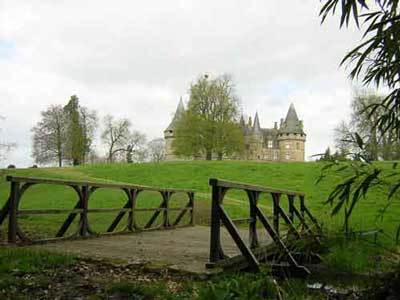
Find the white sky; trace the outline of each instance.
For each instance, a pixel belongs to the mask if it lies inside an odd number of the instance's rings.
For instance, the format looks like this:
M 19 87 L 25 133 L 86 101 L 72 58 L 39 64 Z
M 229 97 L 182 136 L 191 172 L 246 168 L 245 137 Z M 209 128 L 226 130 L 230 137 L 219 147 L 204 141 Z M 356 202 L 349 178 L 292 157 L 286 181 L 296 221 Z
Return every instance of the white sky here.
M 322 152 L 332 143 L 333 129 L 340 120 L 349 118 L 352 89 L 345 68 L 338 68 L 343 55 L 361 40 L 357 30 L 339 30 L 338 17 L 332 18 L 321 27 L 318 13 L 321 6 L 319 0 L 263 0 L 259 1 L 209 0 L 196 1 L 184 0 L 115 1 L 103 0 L 84 1 L 66 0 L 0 0 L 0 114 L 7 118 L 1 122 L 0 141 L 16 142 L 18 147 L 1 166 L 13 163 L 20 167 L 32 165 L 30 128 L 39 120 L 40 112 L 52 104 L 65 104 L 71 95 L 77 94 L 82 105 L 98 111 L 100 118 L 108 113 L 131 120 L 134 128 L 147 134 L 149 138 L 161 137 L 175 110 L 180 96 L 187 101 L 189 85 L 202 73 L 220 74 L 229 73 L 234 77 L 244 113 L 253 116 L 258 111 L 262 127 L 272 127 L 274 122 L 285 116 L 290 103 L 294 103 L 299 117 L 303 120 L 308 139 L 306 146 L 306 156 Z

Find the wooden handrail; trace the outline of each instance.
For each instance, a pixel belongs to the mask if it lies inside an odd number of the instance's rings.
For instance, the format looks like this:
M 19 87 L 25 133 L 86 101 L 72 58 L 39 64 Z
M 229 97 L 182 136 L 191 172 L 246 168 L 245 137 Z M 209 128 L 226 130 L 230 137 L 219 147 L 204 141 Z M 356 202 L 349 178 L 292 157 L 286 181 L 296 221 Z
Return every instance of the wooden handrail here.
M 258 237 L 257 222 L 258 220 L 268 233 L 274 243 L 286 258 L 289 265 L 306 273 L 310 273 L 307 269 L 299 264 L 280 236 L 279 224 L 282 219 L 288 226 L 289 230 L 298 240 L 304 236 L 296 229 L 293 222 L 296 217 L 300 222 L 309 232 L 310 228 L 305 221 L 306 216 L 318 227 L 317 222 L 305 205 L 305 194 L 302 192 L 266 187 L 244 183 L 211 178 L 208 183 L 212 186 L 211 222 L 210 257 L 207 266 L 209 267 L 226 265 L 231 259 L 226 257 L 222 248 L 220 227 L 223 226 L 227 229 L 232 239 L 240 250 L 243 257 L 247 261 L 247 266 L 254 270 L 258 270 L 260 261 L 256 254 L 259 248 L 263 246 L 259 242 Z M 238 189 L 246 192 L 249 202 L 249 216 L 245 218 L 232 219 L 224 208 L 223 201 L 227 191 L 231 189 Z M 271 221 L 263 212 L 258 204 L 262 193 L 271 194 L 271 205 L 273 208 L 273 218 Z M 241 223 L 244 222 L 249 223 L 249 246 L 240 235 L 235 223 Z M 281 207 L 282 196 L 286 196 L 289 206 L 289 215 L 286 214 L 285 210 Z M 312 235 L 318 243 L 318 238 L 313 234 Z M 260 258 L 266 260 L 265 255 Z M 298 211 L 295 204 L 300 207 Z M 294 201 L 296 197 L 300 201 Z
M 136 189 L 141 190 L 163 192 L 161 191 L 170 192 L 195 192 L 194 190 L 190 189 L 167 188 L 144 186 L 146 185 L 136 185 L 125 183 L 107 183 L 87 181 L 73 180 L 55 179 L 51 178 L 31 177 L 11 176 L 7 176 L 6 180 L 10 182 L 31 183 L 52 184 L 71 185 L 84 186 L 84 185 L 97 188 L 103 188 Z
M 128 215 L 124 231 L 144 230 L 158 228 L 172 228 L 177 227 L 185 214 L 189 214 L 189 220 L 187 225 L 194 225 L 194 190 L 186 189 L 161 188 L 123 183 L 108 183 L 33 177 L 7 176 L 6 180 L 10 182 L 11 189 L 9 197 L 0 212 L 0 226 L 8 215 L 8 243 L 16 243 L 18 236 L 22 242 L 34 242 L 23 231 L 18 223 L 19 217 L 34 215 L 67 214 L 67 217 L 57 232 L 56 238 L 63 238 L 73 222 L 75 218 L 78 218 L 78 230 L 73 234 L 76 236 L 97 236 L 100 235 L 91 229 L 88 214 L 95 213 L 108 213 L 117 212 L 116 216 L 107 229 L 107 234 L 115 233 L 116 228 L 121 222 L 126 214 Z M 39 209 L 19 209 L 21 198 L 31 187 L 38 184 L 50 184 L 61 185 L 70 187 L 76 192 L 77 200 L 75 206 L 70 209 L 61 208 Z M 89 208 L 89 200 L 95 191 L 100 188 L 105 188 L 118 189 L 124 192 L 124 198 L 126 198 L 126 202 L 122 207 L 102 208 Z M 137 198 L 142 192 L 151 191 L 158 192 L 161 197 L 161 203 L 158 207 L 140 208 L 136 208 Z M 187 203 L 182 207 L 170 207 L 169 203 L 175 193 L 184 193 L 187 197 Z M 135 220 L 135 212 L 154 212 L 143 228 L 140 227 Z M 155 226 L 158 216 L 162 217 L 162 224 Z M 178 212 L 177 216 L 171 220 L 170 212 Z
M 293 191 L 284 189 L 279 189 L 263 186 L 255 185 L 244 183 L 224 180 L 213 178 L 209 180 L 209 184 L 212 186 L 216 186 L 230 188 L 234 188 L 238 189 L 255 191 L 260 192 L 273 193 L 291 195 L 298 196 L 302 196 L 306 195 L 302 192 Z

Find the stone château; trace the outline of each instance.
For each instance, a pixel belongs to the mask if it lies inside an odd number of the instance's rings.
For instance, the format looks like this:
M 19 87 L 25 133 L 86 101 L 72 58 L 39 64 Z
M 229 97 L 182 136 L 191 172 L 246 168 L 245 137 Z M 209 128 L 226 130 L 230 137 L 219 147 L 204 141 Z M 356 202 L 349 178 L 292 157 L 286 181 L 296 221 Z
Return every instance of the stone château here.
M 241 157 L 232 157 L 232 159 L 241 159 L 265 161 L 281 161 L 286 162 L 305 161 L 305 149 L 306 135 L 303 129 L 303 121 L 299 120 L 294 105 L 291 103 L 285 119 L 281 118 L 279 126 L 276 121 L 273 128 L 261 128 L 258 113 L 255 114 L 254 121 L 250 118 L 246 123 L 242 115 L 240 119 L 240 125 L 243 131 L 245 146 L 245 150 Z M 171 122 L 164 132 L 166 160 L 178 160 L 182 159 L 174 154 L 172 143 L 175 137 L 174 131 L 177 122 L 185 111 L 184 105 L 181 98 L 174 116 Z

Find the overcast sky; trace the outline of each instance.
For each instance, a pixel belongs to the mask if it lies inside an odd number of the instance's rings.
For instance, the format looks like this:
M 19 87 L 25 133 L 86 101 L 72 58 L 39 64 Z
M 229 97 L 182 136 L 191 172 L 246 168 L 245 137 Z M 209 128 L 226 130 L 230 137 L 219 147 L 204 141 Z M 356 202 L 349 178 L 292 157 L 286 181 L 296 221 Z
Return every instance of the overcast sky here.
M 299 117 L 303 120 L 307 135 L 306 156 L 321 152 L 333 143 L 333 129 L 340 120 L 348 118 L 353 84 L 348 80 L 346 68 L 339 68 L 339 63 L 345 52 L 361 40 L 357 30 L 339 30 L 337 16 L 322 26 L 318 14 L 321 5 L 318 0 L 264 0 L 260 1 L 208 0 L 195 1 L 185 0 L 133 1 L 87 0 L 83 1 L 63 0 L 0 0 L 0 114 L 7 118 L 1 122 L 0 141 L 16 142 L 18 147 L 1 166 L 13 163 L 20 167 L 34 164 L 31 155 L 31 127 L 39 120 L 40 112 L 52 104 L 65 104 L 71 95 L 76 94 L 83 105 L 98 111 L 100 117 L 109 114 L 130 119 L 135 129 L 145 132 L 149 138 L 161 137 L 175 110 L 180 96 L 187 102 L 189 85 L 201 74 L 232 74 L 245 114 L 253 115 L 258 111 L 262 127 L 272 127 L 274 122 L 285 116 L 290 103 L 294 103 Z

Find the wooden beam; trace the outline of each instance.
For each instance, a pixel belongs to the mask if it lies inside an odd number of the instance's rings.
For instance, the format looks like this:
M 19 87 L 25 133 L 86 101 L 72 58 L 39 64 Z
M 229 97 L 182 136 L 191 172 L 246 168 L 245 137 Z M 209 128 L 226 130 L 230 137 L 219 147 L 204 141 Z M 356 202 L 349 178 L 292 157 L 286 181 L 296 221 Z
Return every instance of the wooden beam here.
M 234 188 L 238 189 L 255 191 L 260 192 L 274 193 L 292 195 L 305 195 L 303 194 L 305 193 L 288 190 L 281 189 L 277 189 L 269 187 L 254 185 L 238 182 L 222 180 L 222 179 L 211 178 L 208 183 L 213 186 L 215 185 L 216 186 L 230 188 Z
M 230 234 L 235 243 L 238 247 L 242 254 L 247 260 L 248 263 L 251 270 L 255 271 L 259 271 L 259 263 L 253 253 L 250 249 L 245 243 L 242 239 L 237 229 L 222 206 L 223 205 L 218 205 L 218 209 L 219 211 L 220 217 L 226 228 Z
M 194 192 L 194 190 L 188 189 L 163 188 L 145 186 L 143 185 L 136 185 L 125 183 L 104 183 L 88 181 L 65 180 L 61 179 L 57 179 L 33 177 L 9 176 L 7 176 L 6 180 L 11 182 L 30 183 L 55 184 L 67 185 L 86 186 L 98 188 L 106 187 L 104 188 L 131 189 L 137 189 L 151 191 L 179 192 Z
M 17 207 L 19 200 L 20 183 L 18 182 L 12 182 L 11 185 L 11 191 L 10 195 L 9 208 L 8 210 L 9 214 L 8 235 L 8 242 L 11 243 L 16 243 L 17 237 Z

